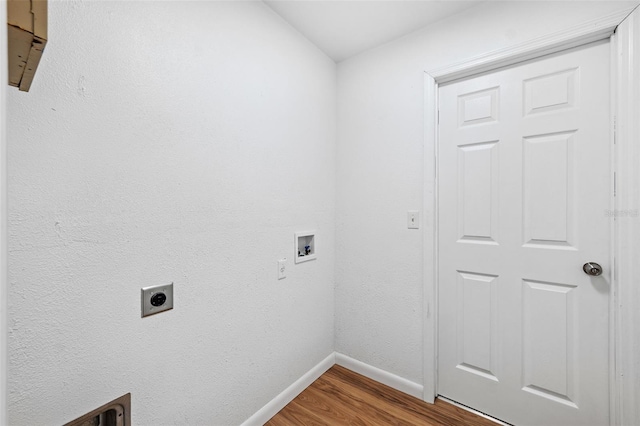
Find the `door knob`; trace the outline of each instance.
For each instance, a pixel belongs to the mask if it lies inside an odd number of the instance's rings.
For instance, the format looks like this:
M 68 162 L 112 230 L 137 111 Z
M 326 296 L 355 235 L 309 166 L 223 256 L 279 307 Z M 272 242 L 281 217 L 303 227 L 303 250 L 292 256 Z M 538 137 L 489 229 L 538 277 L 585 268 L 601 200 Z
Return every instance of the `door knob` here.
M 583 270 L 587 275 L 596 276 L 600 276 L 602 273 L 602 268 L 598 263 L 592 262 L 588 262 L 583 265 Z

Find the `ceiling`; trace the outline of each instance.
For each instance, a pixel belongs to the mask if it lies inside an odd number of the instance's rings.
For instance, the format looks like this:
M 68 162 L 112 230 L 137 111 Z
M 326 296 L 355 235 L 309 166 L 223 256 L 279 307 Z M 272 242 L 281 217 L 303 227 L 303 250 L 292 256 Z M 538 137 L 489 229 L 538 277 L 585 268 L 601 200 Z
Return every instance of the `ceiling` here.
M 480 4 L 478 0 L 470 1 L 446 0 L 442 1 L 426 0 L 263 0 L 266 4 L 335 61 L 339 62 L 347 58 L 410 33 L 435 22 Z

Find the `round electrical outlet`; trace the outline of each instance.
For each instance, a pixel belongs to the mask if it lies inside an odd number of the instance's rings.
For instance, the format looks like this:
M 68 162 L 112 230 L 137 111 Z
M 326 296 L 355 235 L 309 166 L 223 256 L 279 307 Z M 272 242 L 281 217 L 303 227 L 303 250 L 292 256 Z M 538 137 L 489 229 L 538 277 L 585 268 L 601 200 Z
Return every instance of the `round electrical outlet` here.
M 158 292 L 151 296 L 150 302 L 152 306 L 159 307 L 157 306 L 162 306 L 165 302 L 167 298 L 166 294 L 162 292 Z
M 141 288 L 141 313 L 143 317 L 167 311 L 173 309 L 173 283 L 168 284 L 163 284 Z

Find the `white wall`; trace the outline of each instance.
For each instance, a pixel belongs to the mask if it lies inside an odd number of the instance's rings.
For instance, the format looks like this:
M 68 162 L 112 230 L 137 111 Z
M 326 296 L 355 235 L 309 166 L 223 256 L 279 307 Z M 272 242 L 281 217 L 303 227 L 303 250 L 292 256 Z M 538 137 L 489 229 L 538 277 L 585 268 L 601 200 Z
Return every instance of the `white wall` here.
M 7 319 L 7 267 L 6 234 L 7 211 L 6 196 L 6 93 L 8 77 L 7 62 L 8 58 L 7 47 L 7 31 L 0 31 L 0 84 L 0 120 L 0 426 L 7 423 L 7 391 L 6 387 L 7 381 Z M 6 0 L 0 0 L 0 22 L 6 22 Z
M 494 50 L 514 45 L 595 19 L 605 14 L 633 6 L 636 2 L 487 2 L 419 32 L 342 62 L 338 66 L 338 131 L 336 260 L 336 351 L 418 383 L 423 383 L 423 271 L 423 244 L 421 231 L 406 229 L 406 211 L 421 208 L 423 203 L 423 176 L 434 171 L 423 168 L 423 75 L 424 71 L 444 66 Z
M 8 92 L 10 321 L 9 356 L 9 424 L 29 426 L 63 424 L 127 392 L 132 392 L 134 425 L 238 425 L 334 350 L 335 98 L 335 64 L 259 2 L 64 2 L 49 2 L 50 39 L 30 92 Z M 175 310 L 140 319 L 140 287 L 174 281 Z M 321 248 L 317 260 L 293 265 L 294 231 L 318 229 Z M 277 281 L 276 260 L 289 258 L 288 278 Z

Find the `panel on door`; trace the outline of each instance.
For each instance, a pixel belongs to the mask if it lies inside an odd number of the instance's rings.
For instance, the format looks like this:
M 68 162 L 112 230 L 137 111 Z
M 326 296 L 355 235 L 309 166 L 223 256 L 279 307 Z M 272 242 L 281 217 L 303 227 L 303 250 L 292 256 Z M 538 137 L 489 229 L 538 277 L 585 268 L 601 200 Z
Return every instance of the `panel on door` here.
M 609 105 L 609 43 L 599 42 L 440 87 L 439 160 L 439 321 L 438 394 L 516 425 L 601 425 L 609 423 L 608 345 L 609 337 L 610 224 L 605 211 L 610 207 L 611 191 Z M 605 273 L 597 277 L 586 275 L 581 266 L 588 261 L 602 264 Z

